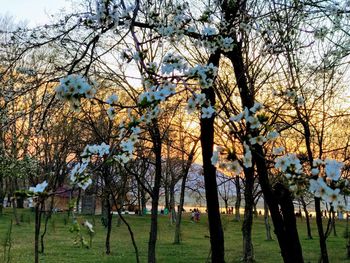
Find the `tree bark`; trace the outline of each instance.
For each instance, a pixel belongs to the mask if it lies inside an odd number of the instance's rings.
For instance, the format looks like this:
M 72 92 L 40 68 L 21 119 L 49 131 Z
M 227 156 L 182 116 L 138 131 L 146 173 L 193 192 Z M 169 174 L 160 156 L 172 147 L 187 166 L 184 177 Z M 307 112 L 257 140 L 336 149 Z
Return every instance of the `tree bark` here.
M 235 219 L 236 221 L 240 221 L 240 215 L 241 197 L 241 192 L 240 179 L 239 175 L 236 175 L 235 179 L 236 193 L 235 211 Z
M 196 150 L 196 146 L 198 142 L 199 141 L 196 141 L 189 155 L 186 165 L 183 170 L 182 180 L 180 192 L 180 199 L 176 221 L 175 233 L 174 240 L 174 244 L 180 244 L 181 238 L 181 229 L 182 213 L 184 204 L 184 200 L 186 183 L 189 171 L 191 166 L 193 162 L 194 155 Z
M 181 229 L 182 213 L 184 202 L 185 189 L 186 185 L 187 174 L 183 176 L 181 186 L 180 195 L 180 199 L 176 221 L 175 233 L 174 240 L 174 244 L 180 244 L 181 236 Z
M 211 247 L 211 259 L 213 263 L 220 263 L 225 262 L 224 255 L 224 237 L 219 209 L 219 205 L 217 184 L 216 177 L 216 168 L 212 164 L 211 159 L 213 155 L 214 137 L 214 115 L 210 118 L 200 118 L 200 132 L 201 130 L 200 138 L 202 149 L 203 169 L 205 186 L 209 227 Z M 201 91 L 206 95 L 206 97 L 210 102 L 213 107 L 215 104 L 215 96 L 214 89 L 212 86 Z M 218 66 L 220 57 L 220 53 L 216 52 L 210 56 L 208 63 L 212 63 L 214 66 Z
M 243 241 L 243 262 L 249 263 L 254 262 L 254 257 L 252 240 L 251 236 L 252 230 L 253 216 L 254 196 L 253 198 L 254 176 L 254 168 L 244 168 L 244 172 L 246 180 L 245 181 L 245 190 L 244 194 L 245 198 L 245 204 L 244 219 L 242 227 Z
M 281 184 L 274 192 L 269 182 L 268 173 L 264 152 L 262 146 L 256 144 L 252 150 L 252 157 L 256 164 L 262 191 L 268 204 L 280 247 L 282 256 L 285 263 L 300 263 L 304 262 L 295 219 L 294 208 L 290 194 L 288 189 L 285 189 Z M 228 52 L 227 56 L 230 60 L 233 66 L 240 95 L 243 107 L 247 107 L 249 110 L 254 104 L 254 92 L 249 88 L 245 73 L 246 69 L 243 59 L 241 43 L 234 39 L 235 46 L 232 51 Z M 250 136 L 255 137 L 258 135 L 256 131 L 252 131 Z
M 264 198 L 264 220 L 266 232 L 266 240 L 270 241 L 273 240 L 271 234 L 271 227 L 269 221 L 269 213 L 268 206 Z
M 35 263 L 39 263 L 39 240 L 41 221 L 41 204 L 42 206 L 41 200 L 38 200 L 36 204 L 35 205 L 35 236 L 34 249 Z
M 175 202 L 175 189 L 174 182 L 171 182 L 169 189 L 170 195 L 170 202 L 169 207 L 170 207 L 169 211 L 170 215 L 170 223 L 172 224 L 176 223 L 176 219 Z
M 306 221 L 307 233 L 307 238 L 309 239 L 313 239 L 312 236 L 310 222 L 310 217 L 309 212 L 308 212 L 306 203 L 303 197 L 301 197 L 301 199 L 300 199 L 302 204 L 303 210 L 305 214 Z
M 162 145 L 159 128 L 158 129 L 158 124 L 154 121 L 151 134 L 152 134 L 153 149 L 155 156 L 155 170 L 154 185 L 152 191 L 152 197 L 151 220 L 151 224 L 149 236 L 148 251 L 148 263 L 156 263 L 156 250 L 155 252 L 156 246 L 157 236 L 158 214 L 159 193 L 161 184 L 162 170 L 161 155 Z
M 109 255 L 111 252 L 110 241 L 112 226 L 112 217 L 113 215 L 111 210 L 110 195 L 108 194 L 106 198 L 105 205 L 106 203 L 107 221 L 107 231 L 105 243 L 106 254 Z

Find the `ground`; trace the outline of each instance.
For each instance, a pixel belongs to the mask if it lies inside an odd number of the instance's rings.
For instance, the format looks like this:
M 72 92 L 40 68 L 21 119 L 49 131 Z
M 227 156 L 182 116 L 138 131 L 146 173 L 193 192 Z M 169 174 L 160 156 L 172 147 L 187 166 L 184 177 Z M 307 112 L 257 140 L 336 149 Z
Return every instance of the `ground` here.
M 53 263 L 111 262 L 116 263 L 136 262 L 134 250 L 126 227 L 123 223 L 119 228 L 115 215 L 111 240 L 111 255 L 105 255 L 104 245 L 105 231 L 99 216 L 78 216 L 79 222 L 83 222 L 87 219 L 96 224 L 95 229 L 96 233 L 92 242 L 92 247 L 88 249 L 74 245 L 74 234 L 69 231 L 72 221 L 64 214 L 54 214 L 48 225 L 48 230 L 45 241 L 46 247 L 45 254 L 40 256 L 40 262 Z M 206 262 L 209 255 L 209 238 L 206 215 L 202 215 L 200 223 L 191 223 L 189 214 L 185 214 L 183 225 L 183 241 L 181 245 L 173 245 L 174 227 L 169 224 L 169 217 L 160 215 L 157 249 L 157 256 L 158 262 L 177 263 Z M 34 214 L 25 209 L 19 209 L 19 216 L 22 222 L 19 226 L 14 225 L 11 236 L 12 242 L 10 255 L 12 263 L 30 263 L 34 261 Z M 253 229 L 253 239 L 256 262 L 267 263 L 277 263 L 282 262 L 277 241 L 265 241 L 265 229 L 262 216 L 255 219 Z M 241 240 L 241 223 L 232 221 L 232 216 L 223 215 L 223 224 L 225 232 L 226 262 L 239 262 L 242 251 Z M 132 227 L 140 253 L 141 262 L 147 262 L 147 251 L 150 217 L 144 216 L 126 215 L 125 217 Z M 346 258 L 346 239 L 343 238 L 346 225 L 346 221 L 337 221 L 336 228 L 338 236 L 331 235 L 328 240 L 329 255 L 331 263 L 344 262 L 350 262 Z M 305 262 L 318 262 L 318 243 L 314 221 L 312 220 L 314 240 L 306 240 L 306 230 L 305 221 L 299 218 L 298 223 L 300 237 L 302 244 Z M 11 210 L 5 210 L 5 214 L 0 217 L 0 262 L 3 262 L 5 237 L 12 217 Z M 82 226 L 82 233 L 86 240 L 89 240 L 87 229 Z

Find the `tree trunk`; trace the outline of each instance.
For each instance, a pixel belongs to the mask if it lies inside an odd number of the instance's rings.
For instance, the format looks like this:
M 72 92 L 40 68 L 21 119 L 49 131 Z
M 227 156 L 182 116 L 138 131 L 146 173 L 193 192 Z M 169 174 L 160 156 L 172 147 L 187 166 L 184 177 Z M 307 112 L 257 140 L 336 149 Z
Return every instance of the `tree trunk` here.
M 34 247 L 35 263 L 39 263 L 39 240 L 41 221 L 41 202 L 39 199 L 35 205 L 35 238 Z
M 181 236 L 181 229 L 182 213 L 184 202 L 185 189 L 186 185 L 187 173 L 182 179 L 180 194 L 180 199 L 176 221 L 175 233 L 174 240 L 174 244 L 180 244 Z
M 254 168 L 245 168 L 244 173 L 246 178 L 245 185 L 245 190 L 244 194 L 245 198 L 245 204 L 244 219 L 242 227 L 243 241 L 243 262 L 249 263 L 254 262 L 254 257 L 252 240 L 251 235 L 252 231 L 253 215 L 254 199 L 253 195 L 254 179 Z
M 264 200 L 264 220 L 266 232 L 266 240 L 270 241 L 273 240 L 271 234 L 271 227 L 269 221 L 269 213 L 268 206 L 265 200 L 265 197 Z
M 273 191 L 269 181 L 268 172 L 263 147 L 257 144 L 256 144 L 252 150 L 252 157 L 256 164 L 261 188 L 269 207 L 276 234 L 279 242 L 283 259 L 285 263 L 300 263 L 304 262 L 295 219 L 294 208 L 292 201 L 292 198 L 289 193 L 289 190 L 280 185 L 278 191 Z M 234 49 L 226 54 L 233 66 L 238 87 L 240 92 L 241 101 L 243 107 L 252 108 L 254 104 L 254 92 L 249 88 L 246 76 L 246 68 L 243 60 L 241 43 L 236 39 L 234 39 Z M 259 133 L 255 130 L 250 132 L 250 135 L 255 138 Z
M 164 190 L 165 202 L 164 208 L 168 208 L 166 209 L 170 210 L 170 193 L 171 195 L 168 182 L 166 182 L 164 186 Z M 167 181 L 168 179 L 168 175 L 166 179 Z
M 151 224 L 149 237 L 148 250 L 148 263 L 156 263 L 156 250 L 155 252 L 156 247 L 157 235 L 158 213 L 159 194 L 161 182 L 162 172 L 162 160 L 161 151 L 162 149 L 160 133 L 158 125 L 154 120 L 152 133 L 151 131 L 153 143 L 153 148 L 155 156 L 155 170 L 154 185 L 152 191 L 152 197 L 151 220 Z
M 170 205 L 169 203 L 170 211 L 169 209 L 170 215 L 170 223 L 172 224 L 176 223 L 176 218 L 175 201 L 175 187 L 173 182 L 172 181 L 169 188 L 170 200 Z
M 78 215 L 81 211 L 79 211 L 80 202 L 81 196 L 81 188 L 79 188 L 78 191 L 78 196 L 76 202 L 75 206 L 76 204 L 76 211 Z
M 0 215 L 3 215 L 3 207 L 5 194 L 4 187 L 4 183 L 3 174 L 1 170 L 0 173 Z M 1 141 L 1 136 L 0 139 Z M 1 155 L 1 151 L 0 153 Z
M 331 217 L 332 215 L 331 221 L 332 219 L 331 224 L 332 224 L 333 236 L 336 237 L 337 237 L 336 226 L 336 219 L 335 221 L 336 217 L 336 214 L 334 210 L 332 208 Z
M 315 197 L 315 204 L 316 220 L 319 236 L 319 242 L 321 253 L 321 262 L 324 263 L 329 263 L 327 247 L 326 243 L 326 239 L 323 228 L 322 218 L 322 214 L 321 207 L 320 198 Z
M 302 204 L 303 210 L 305 214 L 306 221 L 307 233 L 307 237 L 308 239 L 312 239 L 312 236 L 310 222 L 310 217 L 309 212 L 308 212 L 306 203 L 303 197 L 301 197 L 301 199 L 300 199 Z
M 106 254 L 108 255 L 111 253 L 110 242 L 111 233 L 112 227 L 112 217 L 113 215 L 111 210 L 110 195 L 108 194 L 106 198 L 106 203 L 107 221 L 107 231 L 105 243 Z
M 183 170 L 182 180 L 180 192 L 180 200 L 178 208 L 178 212 L 176 220 L 175 234 L 174 239 L 174 244 L 180 244 L 181 236 L 181 229 L 182 213 L 184 204 L 184 200 L 185 192 L 186 182 L 190 168 L 192 164 L 198 141 L 196 141 L 189 155 L 186 165 Z
M 236 175 L 235 180 L 236 192 L 237 198 L 236 196 L 235 209 L 235 219 L 236 221 L 240 221 L 240 213 L 241 197 L 241 192 L 240 179 L 239 175 Z
M 45 248 L 44 243 L 44 238 L 47 232 L 47 228 L 48 222 L 52 215 L 54 203 L 54 196 L 52 196 L 51 199 L 50 206 L 48 210 L 49 211 L 45 211 L 45 204 L 44 202 L 41 209 L 41 213 L 44 212 L 45 214 L 45 221 L 44 228 L 43 232 L 40 237 L 41 249 L 40 253 L 44 253 Z
M 229 210 L 228 207 L 229 209 L 228 204 L 228 199 L 227 198 L 223 198 L 223 199 L 225 206 L 225 213 L 228 214 L 229 214 Z
M 211 159 L 213 155 L 214 137 L 214 115 L 210 118 L 200 118 L 200 132 L 201 130 L 200 138 L 202 149 L 203 169 L 205 186 L 208 218 L 211 247 L 211 259 L 213 263 L 220 263 L 225 262 L 224 255 L 224 237 L 220 215 L 216 175 L 216 168 L 212 164 Z M 212 106 L 215 106 L 215 96 L 214 89 L 212 86 L 202 90 L 202 93 L 204 93 Z M 220 53 L 216 52 L 210 56 L 208 63 L 212 63 L 214 66 L 218 66 L 220 57 Z
M 13 214 L 15 219 L 15 223 L 16 225 L 20 225 L 20 222 L 17 211 L 17 200 L 16 196 L 13 196 L 12 200 Z

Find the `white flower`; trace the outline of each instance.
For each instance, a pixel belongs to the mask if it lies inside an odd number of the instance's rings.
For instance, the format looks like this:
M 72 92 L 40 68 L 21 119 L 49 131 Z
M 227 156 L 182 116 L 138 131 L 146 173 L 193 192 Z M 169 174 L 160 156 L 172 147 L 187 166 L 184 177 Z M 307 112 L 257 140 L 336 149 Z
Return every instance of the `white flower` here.
M 113 159 L 118 162 L 122 164 L 126 164 L 130 159 L 130 155 L 129 155 L 126 153 L 121 153 L 123 154 L 113 156 Z
M 107 114 L 109 119 L 112 120 L 114 120 L 116 116 L 115 108 L 113 107 L 109 107 L 107 110 Z
M 199 94 L 195 94 L 195 103 L 198 105 L 203 105 L 206 101 L 206 95 L 203 93 Z
M 311 174 L 314 176 L 318 175 L 320 171 L 319 170 L 318 168 L 314 168 L 311 170 Z
M 313 162 L 313 166 L 315 167 L 323 164 L 324 162 L 320 159 L 316 158 L 318 159 L 314 159 Z
M 256 129 L 260 127 L 260 123 L 258 119 L 258 118 L 251 116 L 250 116 L 246 119 L 249 124 L 250 122 L 250 129 Z
M 275 160 L 275 168 L 281 170 L 283 172 L 284 172 L 288 169 L 289 165 L 289 160 L 284 157 L 286 156 L 280 156 L 282 157 L 277 157 Z
M 230 121 L 237 122 L 241 121 L 243 117 L 244 113 L 242 112 L 237 115 L 231 116 L 229 119 Z
M 310 181 L 309 191 L 315 195 L 317 197 L 324 199 L 325 196 L 330 189 L 327 185 L 323 179 L 324 178 L 319 177 L 317 180 L 311 179 L 310 179 L 309 183 Z
M 247 107 L 244 107 L 244 112 L 243 110 L 244 118 L 246 121 L 247 121 L 250 116 L 250 115 L 249 111 Z
M 40 184 L 38 184 L 34 187 L 30 187 L 29 190 L 30 191 L 36 193 L 40 193 L 44 192 L 44 191 L 48 184 L 46 181 L 46 180 Z
M 85 163 L 77 163 L 70 172 L 70 179 L 74 184 L 79 179 L 80 175 L 84 173 L 85 169 L 87 168 L 88 162 L 83 162 Z
M 266 138 L 264 136 L 260 135 L 259 136 L 252 138 L 249 140 L 252 145 L 256 144 L 263 145 L 264 142 L 266 142 Z
M 126 153 L 132 154 L 134 149 L 134 143 L 133 141 L 129 139 L 130 140 L 124 141 L 123 140 L 120 144 L 121 147 L 123 151 L 128 152 Z
M 103 142 L 100 146 L 99 144 L 98 151 L 98 153 L 100 157 L 103 157 L 104 155 L 108 155 L 110 150 L 110 146 Z
M 166 89 L 162 89 L 162 90 L 157 91 L 154 93 L 155 99 L 156 100 L 161 101 L 165 101 L 166 98 L 170 95 L 170 91 Z
M 274 155 L 278 155 L 282 153 L 285 149 L 284 147 L 277 147 L 279 148 L 274 147 L 272 152 L 273 152 Z
M 131 128 L 132 134 L 133 134 L 137 135 L 141 133 L 141 131 L 140 127 L 139 127 L 135 126 L 137 127 L 133 127 Z
M 252 156 L 250 148 L 246 143 L 245 141 L 243 144 L 245 153 L 244 154 L 243 159 L 242 157 L 244 167 L 248 168 L 252 167 Z
M 202 107 L 201 111 L 202 111 L 201 119 L 202 118 L 211 118 L 214 113 L 215 113 L 215 109 L 211 106 L 207 107 Z
M 118 95 L 117 95 L 114 93 L 108 97 L 106 101 L 106 103 L 111 104 L 109 105 L 114 104 L 118 102 Z
M 202 31 L 202 33 L 204 36 L 208 36 L 215 35 L 216 33 L 216 29 L 211 27 L 204 27 Z
M 227 169 L 232 171 L 232 172 L 236 174 L 240 174 L 242 172 L 242 168 L 238 161 L 236 160 L 232 162 L 229 162 L 227 165 Z
M 186 108 L 188 113 L 191 114 L 196 110 L 196 104 L 194 100 L 192 99 L 194 98 L 190 98 L 188 101 L 187 106 Z
M 298 174 L 302 173 L 302 166 L 300 162 L 300 161 L 295 154 L 287 153 L 289 154 L 283 155 L 285 156 L 277 157 L 275 160 L 275 168 L 279 169 L 283 172 L 287 172 L 287 171 L 294 174 Z
M 212 156 L 211 158 L 211 162 L 214 167 L 218 162 L 219 160 L 219 153 L 218 151 L 214 151 Z
M 289 89 L 287 89 L 285 94 L 287 94 L 285 95 L 289 98 L 295 98 L 296 94 L 297 93 L 293 90 Z
M 296 102 L 297 106 L 298 106 L 300 107 L 304 105 L 305 101 L 303 97 L 299 96 L 298 95 Z
M 84 223 L 84 225 L 88 228 L 91 233 L 94 233 L 93 226 L 91 223 L 86 220 Z
M 56 93 L 59 99 L 64 100 L 71 101 L 72 99 L 76 99 L 83 97 L 87 98 L 91 98 L 95 95 L 96 91 L 87 81 L 84 77 L 77 75 L 69 75 L 64 78 L 60 78 L 60 84 L 56 89 Z M 77 106 L 81 106 L 76 103 L 73 103 L 73 105 Z
M 234 39 L 230 37 L 226 37 L 221 39 L 221 46 L 224 52 L 228 52 L 232 50 L 234 46 L 233 40 Z
M 246 152 L 242 160 L 243 160 L 243 163 L 246 168 L 251 168 L 252 166 L 252 155 L 250 151 L 248 152 Z
M 325 194 L 323 199 L 327 202 L 330 203 L 334 204 L 338 203 L 339 197 L 340 197 L 339 192 L 340 194 L 340 189 L 338 188 L 334 189 L 334 190 L 328 187 L 326 190 L 326 194 Z
M 92 179 L 88 177 L 85 178 L 81 181 L 77 183 L 79 184 L 76 184 L 84 190 L 86 190 L 92 183 Z
M 263 109 L 263 105 L 261 103 L 257 102 L 256 101 L 251 109 L 250 107 L 250 112 L 255 113 L 262 109 Z
M 277 131 L 273 130 L 274 131 L 270 131 L 267 135 L 267 137 L 266 135 L 267 140 L 272 140 L 270 141 L 274 140 L 279 137 L 279 133 Z
M 325 162 L 325 172 L 328 178 L 332 179 L 334 181 L 338 181 L 341 175 L 341 170 L 344 164 L 335 160 L 331 159 L 326 159 Z

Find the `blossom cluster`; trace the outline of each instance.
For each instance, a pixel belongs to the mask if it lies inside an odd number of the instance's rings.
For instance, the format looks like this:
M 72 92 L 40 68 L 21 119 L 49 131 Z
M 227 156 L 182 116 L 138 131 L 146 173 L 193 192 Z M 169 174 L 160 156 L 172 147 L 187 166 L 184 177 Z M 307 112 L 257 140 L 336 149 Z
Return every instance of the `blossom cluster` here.
M 308 173 L 304 171 L 303 166 L 295 154 L 288 153 L 275 159 L 275 168 L 281 171 L 282 173 L 288 181 L 290 190 L 297 192 L 306 188 L 310 193 L 319 198 L 326 203 L 332 206 L 334 210 L 350 210 L 350 206 L 346 206 L 342 187 L 346 187 L 348 183 L 347 180 L 342 180 L 341 177 L 342 168 L 344 164 L 336 160 L 330 159 L 321 160 L 319 159 L 314 159 L 311 171 L 311 179 L 308 174 Z
M 83 153 L 81 155 L 82 159 L 82 163 L 78 163 L 71 169 L 70 174 L 70 179 L 73 184 L 75 184 L 85 190 L 92 182 L 92 180 L 89 175 L 86 171 L 87 168 L 92 156 L 96 156 L 101 158 L 109 154 L 110 152 L 110 146 L 104 143 L 103 143 L 99 145 L 87 145 L 84 149 Z
M 182 56 L 171 53 L 169 53 L 164 56 L 163 61 L 161 68 L 161 72 L 164 74 L 172 74 L 176 71 L 180 73 L 184 73 L 188 69 L 188 65 L 184 58 Z
M 41 183 L 36 185 L 35 187 L 31 187 L 30 186 L 29 191 L 34 193 L 35 194 L 39 194 L 43 192 L 44 192 L 44 191 L 48 185 L 49 184 L 45 181 Z
M 113 26 L 115 28 L 120 25 L 124 25 L 125 27 L 129 26 L 132 15 L 133 9 L 134 11 L 135 6 L 131 4 L 125 6 L 121 5 L 120 1 L 114 0 L 97 0 L 95 3 L 95 13 L 89 15 L 83 20 L 85 24 L 90 27 L 94 27 Z
M 100 157 L 102 157 L 109 154 L 110 150 L 110 146 L 106 144 L 103 142 L 102 144 L 98 145 L 87 145 L 84 149 L 82 154 L 81 155 L 83 162 L 89 162 L 92 155 L 96 155 Z
M 283 91 L 279 91 L 281 92 L 275 90 L 273 93 L 275 95 L 280 96 L 284 98 L 291 103 L 296 106 L 299 107 L 303 106 L 305 104 L 305 100 L 303 96 L 302 95 L 298 95 L 296 91 L 292 89 L 289 88 Z
M 239 162 L 238 160 L 231 161 L 224 158 L 222 158 L 222 153 L 224 149 L 221 147 L 217 146 L 215 150 L 214 152 L 213 150 L 213 155 L 211 159 L 212 165 L 216 166 L 217 165 L 218 165 L 220 169 L 226 170 L 235 174 L 240 174 L 242 171 L 242 167 Z
M 65 101 L 69 102 L 73 110 L 80 110 L 80 99 L 85 98 L 92 99 L 95 95 L 96 89 L 91 86 L 84 77 L 77 75 L 69 75 L 65 77 L 60 79 L 60 83 L 56 90 L 56 94 L 59 99 Z
M 174 94 L 175 94 L 176 90 L 175 91 L 176 85 L 170 82 L 167 81 L 163 83 L 156 85 L 152 85 L 146 89 L 148 90 L 139 95 L 139 102 L 141 106 L 148 105 L 155 103 L 156 104 L 159 102 L 165 101 L 168 97 Z
M 205 89 L 213 85 L 214 79 L 217 74 L 217 67 L 216 67 L 211 63 L 207 65 L 198 65 L 189 69 L 187 73 L 189 77 L 194 77 L 198 79 L 199 83 L 201 88 Z
M 250 168 L 253 166 L 252 155 L 252 150 L 257 144 L 261 146 L 269 141 L 272 141 L 279 137 L 279 133 L 275 130 L 270 130 L 264 135 L 258 134 L 253 137 L 249 134 L 256 134 L 262 126 L 262 124 L 259 120 L 259 112 L 263 109 L 263 105 L 261 103 L 255 102 L 253 106 L 249 110 L 246 106 L 243 111 L 236 115 L 230 117 L 229 120 L 232 122 L 241 122 L 245 121 L 246 125 L 248 125 L 250 131 L 247 137 L 243 142 L 243 153 L 241 157 L 241 161 L 235 160 L 220 160 L 219 154 L 214 152 L 217 156 L 213 156 L 212 162 L 214 166 L 219 162 L 219 167 L 233 171 L 239 173 L 242 171 L 242 166 L 246 168 Z M 260 133 L 263 131 L 261 129 Z
M 192 97 L 188 100 L 187 105 L 187 107 L 186 107 L 189 114 L 193 113 L 197 108 L 200 108 L 201 110 L 201 118 L 211 118 L 215 112 L 215 111 L 214 107 L 210 105 L 210 102 L 206 99 L 206 95 L 204 93 L 198 94 L 194 93 Z
M 190 15 L 186 14 L 186 12 L 189 8 L 188 3 L 184 2 L 185 3 L 174 4 L 166 6 L 166 16 L 159 17 L 158 13 L 151 13 L 149 19 L 150 24 L 154 25 L 159 34 L 163 37 L 180 38 L 182 37 L 185 31 L 189 26 L 188 26 L 192 19 Z
M 344 164 L 336 160 L 330 159 L 326 159 L 323 161 L 319 159 L 316 159 L 313 164 L 313 173 L 317 178 L 313 178 L 309 180 L 309 191 L 313 194 L 332 206 L 334 210 L 350 210 L 350 206 L 347 207 L 344 201 L 344 194 L 342 194 L 342 190 L 341 185 L 347 186 L 348 182 L 346 179 L 344 184 L 340 183 L 342 169 Z M 324 172 L 322 176 L 321 172 L 322 167 Z
M 139 127 L 135 126 L 131 128 L 131 134 L 128 138 L 121 141 L 120 145 L 121 149 L 120 153 L 113 156 L 113 159 L 119 163 L 124 164 L 125 164 L 132 158 L 135 146 L 135 145 L 139 140 L 139 134 L 141 133 L 141 129 Z

